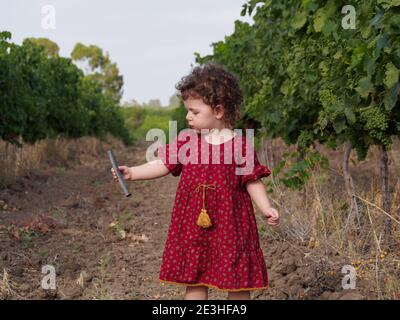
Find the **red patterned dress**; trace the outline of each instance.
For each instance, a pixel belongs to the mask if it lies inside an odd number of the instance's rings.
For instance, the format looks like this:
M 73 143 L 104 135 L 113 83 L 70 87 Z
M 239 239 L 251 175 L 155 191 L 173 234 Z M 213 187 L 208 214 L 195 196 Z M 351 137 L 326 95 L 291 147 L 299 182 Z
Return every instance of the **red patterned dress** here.
M 257 290 L 266 288 L 268 284 L 267 269 L 259 239 L 252 201 L 244 183 L 269 176 L 271 171 L 265 166 L 259 163 L 252 140 L 241 134 L 219 145 L 212 144 L 206 141 L 203 135 L 191 129 L 185 129 L 169 144 L 158 147 L 158 156 L 174 176 L 181 175 L 176 194 L 160 272 L 160 281 L 168 283 L 188 285 L 203 285 L 225 291 Z M 199 226 L 198 221 L 202 208 L 206 210 L 211 223 L 209 227 Z M 241 162 L 235 158 L 235 152 L 238 156 L 241 149 Z M 192 157 L 183 161 L 179 154 Z M 189 135 L 181 135 L 189 131 Z M 237 170 L 243 170 L 240 175 Z M 203 160 L 208 158 L 208 163 Z

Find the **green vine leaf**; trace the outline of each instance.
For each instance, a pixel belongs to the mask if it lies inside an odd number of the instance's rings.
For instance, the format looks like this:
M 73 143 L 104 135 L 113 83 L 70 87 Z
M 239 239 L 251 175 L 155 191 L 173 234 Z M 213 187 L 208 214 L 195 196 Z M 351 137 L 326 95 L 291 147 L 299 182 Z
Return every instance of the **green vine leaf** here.
M 392 88 L 399 80 L 399 78 L 400 70 L 396 68 L 396 67 L 393 63 L 389 62 L 391 63 L 386 64 L 385 79 L 385 84 L 387 88 Z
M 307 20 L 307 15 L 305 11 L 301 11 L 296 13 L 290 26 L 296 30 L 301 29 L 305 24 Z

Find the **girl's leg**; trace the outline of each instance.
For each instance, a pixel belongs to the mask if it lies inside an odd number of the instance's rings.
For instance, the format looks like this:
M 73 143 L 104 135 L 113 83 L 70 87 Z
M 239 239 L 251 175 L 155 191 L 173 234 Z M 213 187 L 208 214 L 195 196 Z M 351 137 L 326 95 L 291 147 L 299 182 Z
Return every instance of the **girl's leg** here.
M 251 298 L 250 291 L 241 291 L 237 292 L 228 292 L 228 300 L 251 300 Z
M 204 286 L 187 286 L 186 288 L 186 292 L 184 298 L 186 300 L 207 300 L 208 298 L 208 287 Z

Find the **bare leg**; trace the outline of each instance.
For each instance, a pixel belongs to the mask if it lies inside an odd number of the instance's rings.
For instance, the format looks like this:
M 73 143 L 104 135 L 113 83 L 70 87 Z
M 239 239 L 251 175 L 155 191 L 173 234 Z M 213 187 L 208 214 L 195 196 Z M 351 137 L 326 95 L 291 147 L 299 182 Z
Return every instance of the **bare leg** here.
M 204 286 L 187 286 L 186 288 L 186 292 L 184 298 L 186 300 L 207 300 L 208 298 L 208 287 Z
M 251 298 L 250 291 L 241 291 L 237 292 L 228 292 L 228 300 L 251 300 Z

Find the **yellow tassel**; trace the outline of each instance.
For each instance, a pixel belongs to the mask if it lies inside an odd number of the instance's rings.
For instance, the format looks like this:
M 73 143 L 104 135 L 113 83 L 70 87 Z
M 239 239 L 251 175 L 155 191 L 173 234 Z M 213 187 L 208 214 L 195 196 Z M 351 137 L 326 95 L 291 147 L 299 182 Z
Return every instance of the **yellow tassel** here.
M 198 217 L 197 221 L 197 225 L 204 228 L 208 228 L 208 227 L 212 226 L 211 220 L 206 210 L 205 205 L 205 190 L 206 188 L 213 189 L 217 189 L 215 188 L 217 187 L 212 184 L 208 185 L 200 183 L 196 188 L 196 192 L 197 190 L 199 192 L 203 187 L 203 207 Z
M 204 228 L 208 228 L 208 227 L 212 226 L 211 220 L 206 210 L 207 209 L 202 209 L 201 212 L 198 217 L 197 221 L 197 225 Z

